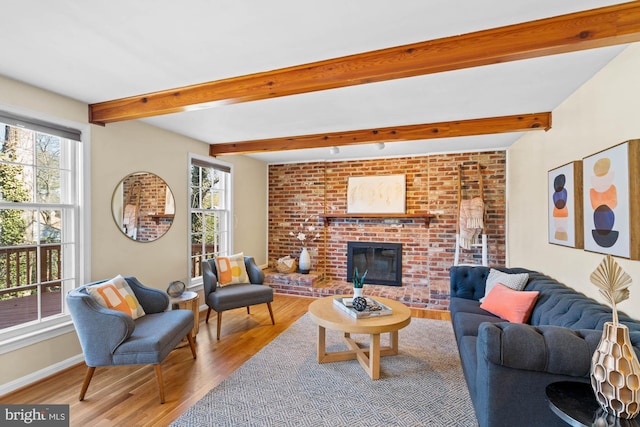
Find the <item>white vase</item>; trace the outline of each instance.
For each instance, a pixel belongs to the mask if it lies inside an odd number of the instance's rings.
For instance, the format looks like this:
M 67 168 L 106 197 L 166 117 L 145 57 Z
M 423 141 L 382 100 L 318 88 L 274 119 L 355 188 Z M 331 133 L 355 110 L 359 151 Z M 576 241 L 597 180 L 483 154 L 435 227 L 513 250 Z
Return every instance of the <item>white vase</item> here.
M 363 288 L 356 288 L 354 287 L 353 289 L 354 293 L 353 297 L 355 298 L 358 297 L 362 297 L 363 293 Z
M 299 269 L 301 274 L 307 274 L 310 272 L 311 268 L 311 258 L 309 253 L 306 247 L 303 247 L 299 258 Z

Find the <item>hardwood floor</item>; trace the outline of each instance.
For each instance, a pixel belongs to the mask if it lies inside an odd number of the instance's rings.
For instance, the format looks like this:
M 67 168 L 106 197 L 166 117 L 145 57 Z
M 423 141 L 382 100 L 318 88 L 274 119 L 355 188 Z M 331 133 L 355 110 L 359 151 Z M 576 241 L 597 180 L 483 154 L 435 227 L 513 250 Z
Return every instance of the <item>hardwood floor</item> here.
M 193 359 L 187 344 L 180 346 L 169 355 L 162 364 L 166 402 L 160 405 L 154 369 L 150 365 L 125 367 L 97 368 L 84 401 L 77 401 L 87 366 L 80 364 L 30 386 L 0 398 L 0 404 L 70 404 L 70 425 L 100 427 L 105 426 L 165 426 L 169 424 L 256 353 L 307 312 L 307 307 L 314 299 L 276 294 L 272 305 L 276 322 L 272 326 L 266 305 L 252 307 L 250 317 L 244 308 L 225 312 L 222 323 L 221 340 L 216 341 L 216 320 L 213 312 L 208 325 L 204 323 L 204 312 L 197 337 L 197 360 Z M 412 309 L 412 316 L 442 319 L 448 319 L 448 312 L 443 312 Z

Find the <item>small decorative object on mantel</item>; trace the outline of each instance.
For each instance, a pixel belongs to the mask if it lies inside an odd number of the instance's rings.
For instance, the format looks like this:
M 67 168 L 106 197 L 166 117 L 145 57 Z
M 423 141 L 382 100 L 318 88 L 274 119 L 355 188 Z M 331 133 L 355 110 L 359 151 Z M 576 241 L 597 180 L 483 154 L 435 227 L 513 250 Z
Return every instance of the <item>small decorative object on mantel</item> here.
M 355 267 L 353 273 L 353 279 L 354 297 L 360 297 L 362 296 L 364 281 L 367 274 L 368 270 L 365 271 L 362 275 L 363 276 L 359 276 L 358 269 L 359 268 Z
M 591 274 L 590 279 L 600 290 L 601 295 L 612 305 L 613 321 L 604 323 L 603 335 L 593 356 L 591 368 L 591 384 L 600 407 L 608 413 L 624 419 L 635 418 L 640 410 L 640 364 L 630 340 L 627 326 L 619 324 L 616 305 L 629 297 L 629 287 L 632 281 L 630 277 L 613 259 L 611 255 L 607 255 L 595 271 Z
M 179 297 L 185 292 L 186 288 L 185 284 L 181 281 L 174 281 L 172 282 L 171 282 L 167 289 L 167 293 L 170 297 L 175 298 Z
M 296 264 L 296 260 L 290 256 L 286 256 L 281 258 L 277 260 L 276 268 L 279 273 L 285 274 L 289 274 L 295 272 L 297 266 Z

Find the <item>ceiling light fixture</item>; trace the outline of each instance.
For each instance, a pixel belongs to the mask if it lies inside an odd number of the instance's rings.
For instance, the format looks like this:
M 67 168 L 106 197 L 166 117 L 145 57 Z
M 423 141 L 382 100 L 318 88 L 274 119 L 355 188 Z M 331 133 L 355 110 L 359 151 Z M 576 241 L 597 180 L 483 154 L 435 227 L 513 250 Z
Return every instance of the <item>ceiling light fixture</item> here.
M 329 150 L 330 154 L 334 154 L 333 155 L 340 153 L 340 150 L 338 146 L 332 146 Z
M 377 143 L 375 144 L 378 150 L 383 150 L 385 148 L 385 144 L 383 143 Z

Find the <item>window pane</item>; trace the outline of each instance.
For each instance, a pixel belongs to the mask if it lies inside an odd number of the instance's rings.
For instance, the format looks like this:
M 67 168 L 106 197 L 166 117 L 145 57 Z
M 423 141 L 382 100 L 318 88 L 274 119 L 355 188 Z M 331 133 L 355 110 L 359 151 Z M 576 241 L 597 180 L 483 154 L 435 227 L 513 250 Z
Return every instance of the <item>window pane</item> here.
M 191 207 L 196 209 L 200 208 L 200 199 L 201 201 L 200 191 L 199 187 L 191 187 Z
M 18 287 L 37 283 L 37 247 L 33 246 L 23 246 L 19 247 L 15 247 L 0 249 L 0 261 L 3 267 L 0 274 L 0 292 L 7 292 L 7 290 L 14 290 Z
M 210 187 L 214 189 L 223 189 L 225 180 L 224 179 L 225 172 L 218 171 L 217 169 L 210 169 Z
M 36 175 L 36 203 L 50 203 L 57 204 L 61 203 L 61 171 L 57 169 L 38 168 Z
M 0 246 L 22 246 L 36 243 L 36 239 L 38 227 L 38 223 L 36 219 L 36 210 L 6 209 L 0 211 Z
M 195 243 L 201 243 L 202 241 L 200 236 L 202 232 L 203 228 L 202 226 L 203 222 L 201 213 L 191 213 L 191 220 L 192 242 Z M 193 240 L 197 238 L 199 240 Z
M 11 160 L 27 165 L 33 165 L 35 161 L 34 148 L 34 133 L 28 130 L 15 127 L 9 127 L 7 142 L 7 149 L 15 156 Z
M 33 190 L 33 179 L 28 180 L 28 176 L 33 177 L 33 170 L 29 167 L 8 163 L 12 160 L 8 159 L 6 153 L 0 152 L 0 200 L 12 202 L 31 202 Z
M 38 298 L 36 289 L 22 291 L 3 293 L 0 294 L 0 328 L 5 328 L 18 325 L 22 323 L 33 321 L 38 319 Z
M 42 318 L 57 315 L 62 313 L 62 300 L 63 296 L 62 287 L 60 283 L 56 285 L 44 287 L 41 297 L 42 305 Z
M 220 209 L 224 208 L 224 193 L 216 190 L 212 193 L 211 198 L 212 198 L 211 205 L 212 208 Z
M 60 157 L 61 159 L 61 142 L 59 137 L 38 133 L 36 133 L 35 149 L 36 155 L 36 163 L 38 167 L 54 168 L 59 169 L 61 166 Z
M 56 282 L 59 287 L 59 281 L 62 277 L 61 271 L 62 257 L 61 245 L 57 245 L 43 245 L 40 249 L 40 283 L 46 283 L 49 285 Z
M 61 243 L 62 215 L 61 210 L 42 210 L 40 213 L 40 239 L 41 243 Z

